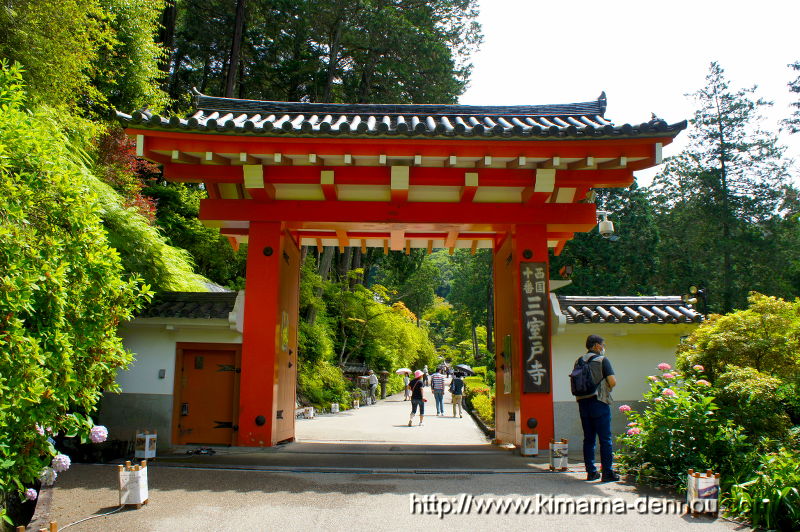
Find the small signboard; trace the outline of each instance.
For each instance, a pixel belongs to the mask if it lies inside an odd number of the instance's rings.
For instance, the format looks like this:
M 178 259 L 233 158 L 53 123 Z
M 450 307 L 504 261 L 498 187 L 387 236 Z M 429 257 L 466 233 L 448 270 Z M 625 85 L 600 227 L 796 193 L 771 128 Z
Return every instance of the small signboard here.
M 522 358 L 523 370 L 523 393 L 549 393 L 551 388 L 550 383 L 550 372 L 551 368 L 550 353 L 549 303 L 547 265 L 543 262 L 521 262 L 520 266 L 521 306 L 521 322 L 523 326 Z

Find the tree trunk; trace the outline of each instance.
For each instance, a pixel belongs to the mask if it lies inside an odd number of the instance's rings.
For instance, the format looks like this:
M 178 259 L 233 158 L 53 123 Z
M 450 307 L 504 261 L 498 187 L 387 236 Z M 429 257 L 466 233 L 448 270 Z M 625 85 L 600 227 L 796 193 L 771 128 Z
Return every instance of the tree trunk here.
M 335 248 L 332 246 L 326 246 L 320 258 L 318 268 L 318 272 L 322 279 L 324 281 L 328 280 L 334 254 Z
M 346 279 L 347 273 L 350 269 L 350 264 L 352 256 L 352 252 L 353 248 L 349 246 L 344 248 L 344 252 L 340 254 L 338 266 L 338 272 L 340 280 Z
M 717 122 L 719 134 L 720 162 L 720 176 L 722 192 L 722 207 L 723 213 L 721 222 L 722 226 L 722 253 L 723 257 L 722 280 L 722 313 L 731 312 L 733 306 L 732 283 L 733 279 L 731 249 L 731 218 L 726 164 L 727 156 L 723 118 L 718 97 L 715 89 L 715 102 L 717 113 Z
M 236 13 L 234 27 L 234 32 L 228 64 L 227 75 L 225 82 L 225 89 L 224 96 L 229 98 L 233 97 L 236 77 L 239 67 L 240 52 L 241 48 L 244 24 L 246 0 L 237 0 L 236 7 Z
M 165 54 L 159 62 L 159 68 L 164 74 L 162 85 L 163 90 L 168 91 L 169 87 L 169 77 L 174 49 L 176 17 L 177 15 L 176 0 L 166 0 L 163 12 L 161 18 L 161 25 L 158 36 L 158 42 L 161 43 L 165 50 Z
M 473 348 L 473 354 L 476 364 L 480 357 L 480 355 L 478 340 L 477 333 L 475 324 L 472 324 L 471 329 Z
M 494 306 L 493 298 L 494 294 L 493 279 L 491 275 L 490 276 L 487 285 L 487 319 L 486 323 L 487 337 L 486 343 L 487 349 L 490 353 L 494 353 L 495 347 L 493 337 Z
M 331 98 L 333 82 L 336 76 L 339 59 L 339 55 L 341 46 L 342 26 L 343 26 L 341 18 L 336 19 L 336 27 L 333 34 L 333 38 L 331 43 L 328 61 L 326 82 L 324 87 L 321 102 L 330 102 Z

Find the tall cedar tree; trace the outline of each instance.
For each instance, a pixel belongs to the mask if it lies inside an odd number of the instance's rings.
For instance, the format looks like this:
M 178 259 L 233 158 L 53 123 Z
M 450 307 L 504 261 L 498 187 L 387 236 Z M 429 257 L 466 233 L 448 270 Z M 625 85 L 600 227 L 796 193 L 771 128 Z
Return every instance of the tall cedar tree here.
M 760 110 L 771 103 L 754 97 L 755 88 L 733 90 L 729 85 L 719 64 L 715 62 L 710 65 L 706 86 L 693 94 L 698 104 L 689 135 L 690 144 L 684 152 L 668 161 L 664 169 L 654 180 L 651 194 L 660 220 L 661 289 L 681 293 L 691 284 L 705 283 L 709 291 L 711 310 L 726 312 L 743 307 L 749 290 L 761 290 L 775 294 L 774 278 L 781 274 L 773 260 L 785 252 L 777 243 L 774 232 L 787 212 L 787 201 L 796 195 L 788 183 L 788 168 L 775 135 L 760 128 Z

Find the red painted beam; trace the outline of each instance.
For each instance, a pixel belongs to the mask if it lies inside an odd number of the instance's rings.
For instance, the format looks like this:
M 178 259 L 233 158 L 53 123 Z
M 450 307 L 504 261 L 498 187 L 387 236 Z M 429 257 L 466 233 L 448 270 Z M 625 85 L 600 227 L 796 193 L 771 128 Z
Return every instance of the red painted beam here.
M 130 135 L 145 134 L 147 150 L 170 151 L 265 154 L 280 153 L 287 155 L 305 155 L 312 153 L 323 156 L 328 155 L 378 156 L 383 154 L 392 157 L 411 157 L 415 155 L 439 157 L 483 157 L 489 153 L 494 157 L 520 157 L 537 158 L 558 156 L 564 158 L 584 158 L 590 155 L 597 158 L 636 157 L 652 157 L 654 143 L 660 143 L 665 146 L 673 141 L 673 137 L 633 138 L 623 139 L 517 140 L 404 138 L 400 136 L 378 138 L 320 138 L 269 136 L 248 136 L 221 134 L 207 134 L 130 128 L 125 131 Z
M 208 200 L 201 200 L 200 219 L 242 221 L 346 222 L 360 223 L 372 222 L 385 223 L 432 223 L 447 226 L 458 224 L 567 224 L 571 227 L 565 230 L 576 231 L 575 226 L 587 226 L 587 231 L 596 225 L 595 204 L 545 204 L 539 205 L 472 203 L 468 209 L 457 203 L 429 203 L 421 202 L 403 203 L 340 201 L 333 203 L 317 201 L 281 201 L 270 203 L 268 207 L 252 202 L 237 200 Z
M 532 183 L 534 174 L 532 170 L 520 169 L 496 169 L 492 168 L 474 169 L 426 167 L 414 167 L 410 169 L 409 182 L 410 186 L 443 186 L 462 187 L 464 183 L 464 175 L 466 171 L 478 173 L 481 186 L 529 187 Z M 319 184 L 320 171 L 336 169 L 336 184 L 353 185 L 375 185 L 388 186 L 390 182 L 390 167 L 372 167 L 264 166 L 264 181 L 276 184 L 288 183 L 309 184 Z M 243 178 L 242 166 L 174 164 L 165 164 L 164 169 L 164 178 L 170 181 L 189 182 L 241 182 Z M 559 170 L 556 174 L 556 183 L 560 186 L 599 186 L 604 183 L 608 186 L 627 186 L 633 182 L 633 172 L 629 168 L 619 170 Z

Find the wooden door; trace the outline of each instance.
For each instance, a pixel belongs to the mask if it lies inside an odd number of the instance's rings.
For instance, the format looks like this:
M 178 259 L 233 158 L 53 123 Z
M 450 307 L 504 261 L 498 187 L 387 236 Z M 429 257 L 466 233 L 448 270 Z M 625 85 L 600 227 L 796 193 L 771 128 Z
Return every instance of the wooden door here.
M 176 431 L 176 444 L 232 445 L 233 441 L 235 420 L 234 403 L 237 386 L 237 350 L 233 348 L 227 349 L 178 348 L 179 370 L 176 374 L 179 385 L 175 395 L 176 402 L 175 409 L 177 422 Z
M 283 258 L 279 291 L 278 337 L 276 349 L 276 375 L 277 389 L 274 400 L 275 422 L 273 429 L 273 443 L 293 440 L 295 435 L 295 418 L 294 414 L 296 397 L 297 365 L 297 333 L 299 302 L 300 250 L 289 236 L 285 234 L 283 248 Z

